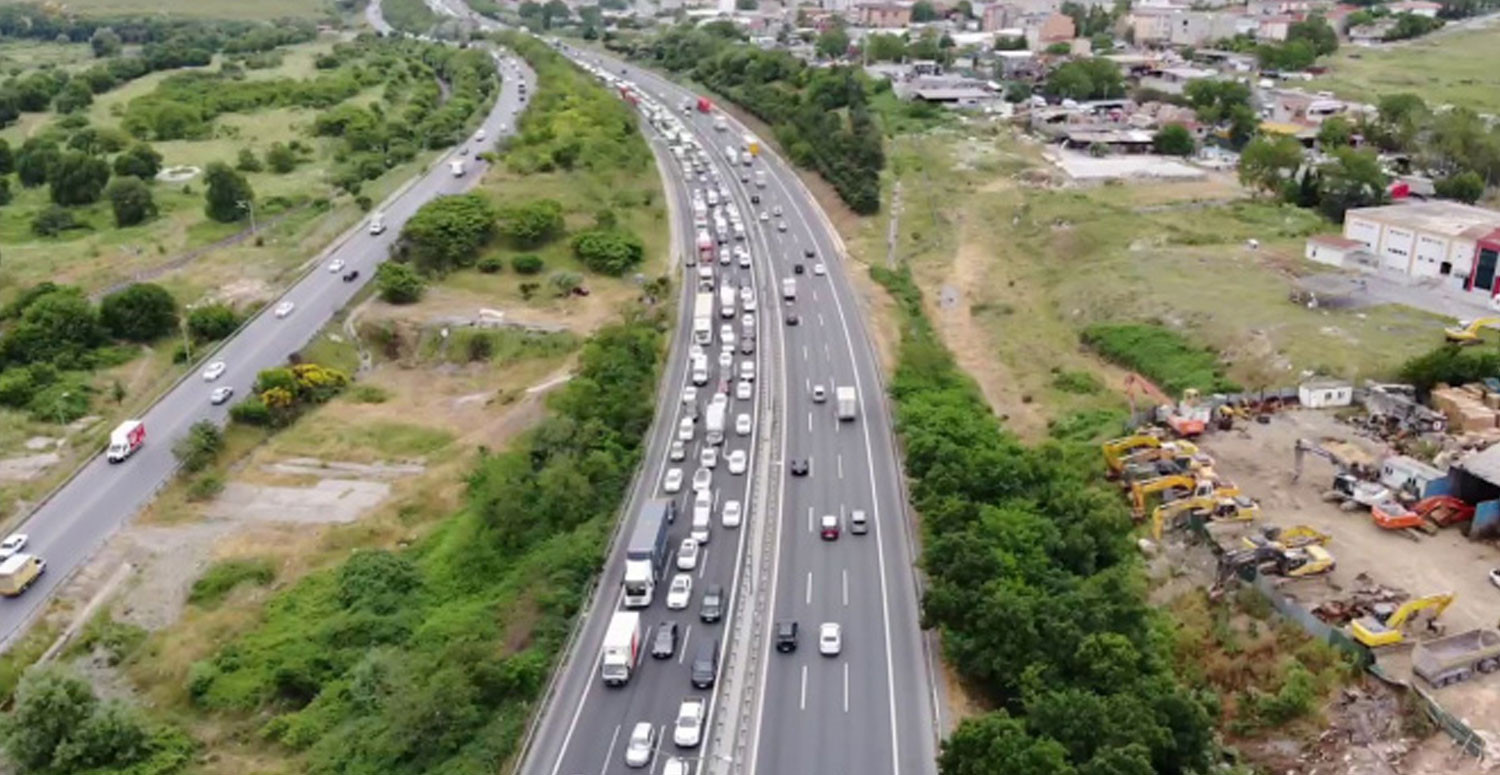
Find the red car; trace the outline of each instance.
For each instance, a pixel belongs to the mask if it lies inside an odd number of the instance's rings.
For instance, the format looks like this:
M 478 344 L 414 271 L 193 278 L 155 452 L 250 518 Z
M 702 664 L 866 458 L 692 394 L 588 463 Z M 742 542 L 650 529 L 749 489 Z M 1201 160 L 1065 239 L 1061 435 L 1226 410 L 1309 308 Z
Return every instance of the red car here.
M 821 522 L 820 537 L 824 540 L 838 540 L 840 533 L 840 527 L 837 515 L 828 514 L 821 517 Z

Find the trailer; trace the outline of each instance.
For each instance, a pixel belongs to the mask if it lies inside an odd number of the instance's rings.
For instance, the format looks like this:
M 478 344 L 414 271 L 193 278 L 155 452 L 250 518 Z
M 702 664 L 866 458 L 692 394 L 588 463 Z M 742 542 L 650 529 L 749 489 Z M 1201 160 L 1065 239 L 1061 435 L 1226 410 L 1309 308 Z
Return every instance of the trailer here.
M 1468 679 L 1476 672 L 1486 674 L 1500 670 L 1500 632 L 1492 629 L 1476 629 L 1467 632 L 1419 643 L 1414 649 L 1412 659 L 1413 671 L 1433 686 L 1439 688 Z
M 624 605 L 629 608 L 646 607 L 653 601 L 655 588 L 663 573 L 668 552 L 668 527 L 675 515 L 676 503 L 668 499 L 655 499 L 646 502 L 641 508 L 627 545 L 624 578 L 622 584 Z
M 701 291 L 695 295 L 693 321 L 694 342 L 706 346 L 712 343 L 712 337 L 713 307 L 714 301 L 712 292 Z

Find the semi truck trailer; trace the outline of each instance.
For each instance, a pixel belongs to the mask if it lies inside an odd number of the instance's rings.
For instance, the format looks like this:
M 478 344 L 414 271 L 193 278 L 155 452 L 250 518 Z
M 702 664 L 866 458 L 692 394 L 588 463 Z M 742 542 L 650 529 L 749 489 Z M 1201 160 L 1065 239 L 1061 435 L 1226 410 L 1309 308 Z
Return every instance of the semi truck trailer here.
M 627 545 L 623 589 L 624 605 L 629 608 L 646 607 L 652 603 L 656 586 L 663 572 L 668 552 L 668 526 L 675 514 L 675 502 L 668 499 L 655 499 L 646 502 L 641 509 Z

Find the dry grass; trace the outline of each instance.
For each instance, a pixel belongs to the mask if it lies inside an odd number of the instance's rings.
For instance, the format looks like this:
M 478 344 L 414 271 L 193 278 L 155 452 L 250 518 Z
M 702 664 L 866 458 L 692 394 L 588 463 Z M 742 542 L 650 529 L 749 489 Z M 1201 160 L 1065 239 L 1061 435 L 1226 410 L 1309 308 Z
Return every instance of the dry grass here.
M 1329 74 L 1309 84 L 1309 90 L 1328 89 L 1342 97 L 1375 103 L 1381 95 L 1403 92 L 1417 93 L 1432 106 L 1447 104 L 1466 107 L 1481 113 L 1500 113 L 1500 93 L 1495 88 L 1495 73 L 1500 67 L 1500 46 L 1496 45 L 1497 35 L 1491 19 L 1476 28 L 1471 20 L 1464 29 L 1444 30 L 1415 40 L 1372 48 L 1344 46 L 1329 60 Z
M 184 2 L 180 0 L 68 0 L 64 5 L 68 11 L 81 15 L 108 16 L 137 15 L 187 17 L 191 18 L 272 20 L 289 17 L 306 18 L 323 18 L 333 14 L 333 4 L 325 0 L 260 0 L 250 3 L 233 0 L 200 0 L 196 2 Z

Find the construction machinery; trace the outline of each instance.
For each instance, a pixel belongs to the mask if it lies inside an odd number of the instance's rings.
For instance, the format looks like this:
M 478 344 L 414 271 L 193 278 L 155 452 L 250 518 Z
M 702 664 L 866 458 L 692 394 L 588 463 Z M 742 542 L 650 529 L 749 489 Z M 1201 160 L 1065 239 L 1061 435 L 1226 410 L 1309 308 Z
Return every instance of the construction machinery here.
M 1100 446 L 1107 466 L 1111 474 L 1118 474 L 1123 467 L 1125 458 L 1143 450 L 1159 449 L 1163 441 L 1157 436 L 1146 432 L 1108 440 Z
M 1265 526 L 1258 535 L 1248 535 L 1242 538 L 1242 544 L 1247 550 L 1267 545 L 1275 545 L 1285 549 L 1302 548 L 1311 545 L 1324 546 L 1332 541 L 1332 536 L 1307 525 L 1296 525 L 1288 528 L 1282 528 L 1275 526 Z
M 1199 451 L 1197 445 L 1185 440 L 1162 442 L 1160 447 L 1141 450 L 1122 458 L 1118 477 L 1123 486 L 1129 487 L 1134 482 L 1161 477 L 1192 473 L 1212 472 L 1214 461 L 1212 457 Z
M 1179 438 L 1195 438 L 1205 431 L 1213 414 L 1212 407 L 1200 401 L 1199 391 L 1190 388 L 1184 391 L 1182 399 L 1174 405 L 1168 404 L 1158 407 L 1157 414 L 1159 421 L 1165 423 Z
M 1437 527 L 1446 527 L 1471 521 L 1475 513 L 1475 507 L 1456 497 L 1443 495 L 1422 499 L 1412 506 L 1412 510 L 1421 517 Z
M 1435 687 L 1439 688 L 1468 679 L 1476 673 L 1487 674 L 1500 670 L 1500 633 L 1492 629 L 1478 629 L 1459 634 L 1422 642 L 1416 646 L 1412 657 L 1413 672 L 1426 680 Z
M 1216 588 L 1221 587 L 1229 578 L 1245 568 L 1252 567 L 1262 574 L 1268 573 L 1288 578 L 1304 578 L 1327 573 L 1333 570 L 1336 564 L 1332 555 L 1320 545 L 1311 544 L 1295 548 L 1289 548 L 1270 542 L 1256 547 L 1228 552 L 1220 556 Z
M 1185 515 L 1197 513 L 1208 519 L 1215 521 L 1252 521 L 1260 516 L 1260 506 L 1253 499 L 1243 496 L 1219 497 L 1207 496 L 1182 498 L 1165 503 L 1155 508 L 1152 514 L 1152 534 L 1154 539 L 1160 541 L 1165 524 L 1172 523 Z
M 1378 609 L 1370 615 L 1359 617 L 1349 624 L 1350 633 L 1356 640 L 1368 647 L 1374 648 L 1401 643 L 1406 637 L 1403 629 L 1412 618 L 1427 611 L 1425 621 L 1427 629 L 1435 634 L 1442 634 L 1436 620 L 1454 600 L 1453 593 L 1440 593 L 1413 599 L 1384 614 Z
M 1448 342 L 1462 345 L 1477 343 L 1481 340 L 1480 331 L 1486 327 L 1500 322 L 1500 317 L 1487 317 L 1469 321 L 1460 320 L 1458 327 L 1444 328 L 1445 337 Z
M 1421 530 L 1425 532 L 1431 530 L 1435 532 L 1435 528 L 1429 528 L 1423 517 L 1396 499 L 1392 498 L 1374 503 L 1371 507 L 1371 512 L 1374 523 L 1383 529 L 1408 531 Z M 1411 537 L 1416 538 L 1415 533 L 1407 533 Z
M 1440 433 L 1446 430 L 1448 422 L 1446 415 L 1425 405 L 1419 400 L 1414 386 L 1402 384 L 1368 384 L 1363 391 L 1356 393 L 1369 415 L 1372 423 L 1387 433 Z
M 1240 495 L 1239 489 L 1232 484 L 1218 479 L 1210 470 L 1193 475 L 1181 474 L 1140 481 L 1131 485 L 1130 491 L 1133 514 L 1137 520 L 1145 518 L 1148 498 L 1155 493 L 1162 493 L 1169 501 L 1184 497 L 1197 498 L 1230 498 Z

